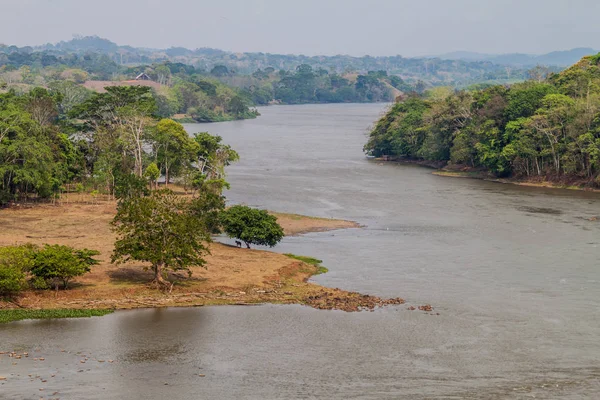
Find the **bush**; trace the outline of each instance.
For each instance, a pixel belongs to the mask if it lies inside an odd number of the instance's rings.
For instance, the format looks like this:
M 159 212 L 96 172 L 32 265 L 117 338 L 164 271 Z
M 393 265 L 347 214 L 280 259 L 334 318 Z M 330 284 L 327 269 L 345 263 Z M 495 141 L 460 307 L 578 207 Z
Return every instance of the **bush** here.
M 99 262 L 92 257 L 100 252 L 86 249 L 78 250 L 68 246 L 46 244 L 44 247 L 35 254 L 34 263 L 31 271 L 34 276 L 34 282 L 37 288 L 43 286 L 39 281 L 40 278 L 58 290 L 59 283 L 63 283 L 63 288 L 67 289 L 69 281 L 74 277 L 82 275 L 90 271 L 90 267 Z
M 277 223 L 277 219 L 264 210 L 253 209 L 246 206 L 237 205 L 230 208 L 223 212 L 221 216 L 221 225 L 228 236 L 244 241 L 249 249 L 249 244 L 264 245 L 273 247 L 280 242 L 284 235 L 282 227 Z
M 31 245 L 23 245 L 21 246 L 16 246 L 0 247 L 0 296 L 11 296 L 16 294 L 25 288 L 27 283 L 26 281 L 27 273 L 33 268 L 35 247 Z

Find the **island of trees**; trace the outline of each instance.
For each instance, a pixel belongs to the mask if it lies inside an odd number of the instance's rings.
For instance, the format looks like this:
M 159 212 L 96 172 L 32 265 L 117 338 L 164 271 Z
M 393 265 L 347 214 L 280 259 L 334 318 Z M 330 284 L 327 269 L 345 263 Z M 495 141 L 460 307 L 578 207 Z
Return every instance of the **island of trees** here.
M 398 159 L 432 161 L 456 169 L 488 171 L 498 177 L 509 177 L 532 180 L 544 180 L 600 187 L 600 54 L 586 57 L 565 71 L 510 86 L 497 85 L 462 91 L 440 88 L 429 91 L 424 96 L 412 95 L 395 104 L 376 124 L 365 147 L 365 151 L 375 156 L 390 156 Z

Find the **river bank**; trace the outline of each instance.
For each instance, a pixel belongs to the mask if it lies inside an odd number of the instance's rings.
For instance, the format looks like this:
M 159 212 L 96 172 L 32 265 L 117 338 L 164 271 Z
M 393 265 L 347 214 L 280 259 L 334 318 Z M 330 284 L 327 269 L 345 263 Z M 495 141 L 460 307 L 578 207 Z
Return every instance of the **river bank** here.
M 384 300 L 380 298 L 332 288 L 326 288 L 309 282 L 310 277 L 324 271 L 318 263 L 307 263 L 288 255 L 255 249 L 244 249 L 215 241 L 211 243 L 206 268 L 192 268 L 192 277 L 182 274 L 169 274 L 170 281 L 175 282 L 171 292 L 162 292 L 150 287 L 151 275 L 139 262 L 116 266 L 109 262 L 115 237 L 109 224 L 116 211 L 116 202 L 89 198 L 75 194 L 69 194 L 58 204 L 20 204 L 0 211 L 0 224 L 5 228 L 0 233 L 0 245 L 30 243 L 39 244 L 59 244 L 98 250 L 100 263 L 88 274 L 76 280 L 72 289 L 64 291 L 25 291 L 15 302 L 0 302 L 0 309 L 115 309 L 232 304 L 246 305 L 266 303 L 303 304 L 322 309 L 338 309 L 346 311 L 356 311 L 391 304 L 403 304 L 403 299 Z M 288 236 L 338 229 L 358 228 L 355 222 L 273 212 Z
M 463 165 L 449 165 L 444 162 L 440 162 L 414 159 L 394 158 L 375 158 L 374 161 L 379 162 L 389 162 L 393 163 L 418 165 L 434 169 L 436 170 L 431 173 L 437 176 L 476 179 L 500 183 L 524 186 L 574 190 L 588 191 L 593 192 L 600 192 L 599 188 L 590 186 L 590 181 L 576 177 L 561 177 L 554 179 L 544 176 L 521 177 L 499 178 L 487 170 L 468 167 Z

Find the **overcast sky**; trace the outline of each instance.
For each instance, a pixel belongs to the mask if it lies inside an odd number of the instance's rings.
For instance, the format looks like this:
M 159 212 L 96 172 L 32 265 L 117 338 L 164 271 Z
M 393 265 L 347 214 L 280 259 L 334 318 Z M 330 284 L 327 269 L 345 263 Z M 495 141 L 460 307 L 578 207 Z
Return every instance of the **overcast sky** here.
M 600 0 L 168 0 L 0 0 L 0 44 L 34 45 L 71 39 L 74 34 L 102 36 L 120 44 L 158 48 L 180 46 L 189 48 L 210 47 L 233 51 L 307 54 L 394 55 L 413 56 L 438 54 L 460 50 L 494 53 L 520 52 L 537 53 L 581 47 L 600 48 Z

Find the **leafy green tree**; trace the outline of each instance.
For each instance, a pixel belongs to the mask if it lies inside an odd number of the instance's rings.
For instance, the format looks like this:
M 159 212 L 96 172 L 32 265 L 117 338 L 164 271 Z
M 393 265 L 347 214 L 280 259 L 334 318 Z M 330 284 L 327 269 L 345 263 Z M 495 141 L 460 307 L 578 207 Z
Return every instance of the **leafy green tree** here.
M 165 176 L 165 184 L 168 185 L 172 177 L 177 176 L 182 172 L 183 168 L 194 160 L 198 150 L 198 143 L 192 140 L 181 124 L 170 119 L 162 119 L 157 123 L 155 132 L 153 135 L 157 163 Z
M 153 191 L 147 196 L 138 196 L 125 199 L 119 203 L 117 213 L 112 223 L 118 237 L 112 257 L 113 262 L 141 261 L 150 263 L 154 276 L 154 283 L 160 288 L 168 285 L 165 277 L 168 270 L 184 270 L 191 274 L 190 267 L 197 266 L 204 266 L 205 262 L 203 255 L 208 252 L 207 244 L 210 240 L 210 236 L 202 218 L 198 216 L 198 207 L 192 207 L 194 202 L 181 197 L 167 189 Z
M 49 197 L 56 188 L 60 186 L 62 176 L 58 162 L 65 155 L 61 153 L 61 141 L 65 138 L 57 132 L 57 127 L 53 125 L 43 126 L 31 118 L 31 114 L 25 110 L 27 100 L 10 92 L 6 94 L 0 94 L 0 205 L 19 196 L 27 198 L 31 193 L 43 198 Z
M 239 154 L 228 145 L 222 144 L 222 137 L 217 135 L 210 135 L 207 131 L 194 134 L 194 140 L 198 146 L 197 149 L 198 167 L 201 172 L 207 176 L 209 180 L 221 179 L 225 176 L 224 168 L 239 159 Z
M 85 249 L 75 249 L 69 246 L 57 245 L 50 245 L 46 244 L 43 248 L 36 252 L 34 260 L 34 264 L 31 271 L 34 276 L 45 280 L 57 289 L 60 282 L 66 290 L 71 279 L 89 272 L 92 265 L 98 264 L 98 260 L 94 259 L 93 256 L 100 254 L 98 251 Z
M 160 171 L 156 164 L 154 163 L 150 163 L 146 168 L 144 172 L 144 177 L 149 180 L 150 184 L 152 188 L 156 187 L 158 178 L 160 177 Z
M 190 210 L 194 217 L 199 219 L 208 232 L 212 234 L 217 234 L 221 233 L 220 218 L 221 213 L 225 209 L 226 201 L 225 196 L 222 195 L 223 188 L 230 186 L 223 180 L 207 180 L 203 175 L 196 178 L 194 182 L 194 187 L 198 191 L 190 205 Z
M 264 210 L 260 210 L 240 205 L 230 207 L 221 214 L 221 224 L 226 234 L 230 237 L 238 239 L 244 242 L 249 249 L 251 244 L 260 245 L 273 247 L 280 242 L 284 235 L 282 227 L 277 223 L 277 219 Z
M 148 138 L 150 129 L 154 121 L 153 116 L 156 109 L 156 104 L 149 87 L 139 86 L 116 86 L 105 88 L 106 93 L 96 93 L 83 103 L 73 108 L 71 117 L 84 122 L 77 127 L 82 132 L 86 133 L 88 141 L 96 155 L 106 152 L 112 152 L 133 158 L 133 165 L 132 172 L 140 178 L 143 174 L 144 144 Z
M 214 76 L 221 77 L 228 75 L 229 75 L 230 72 L 226 66 L 222 65 L 216 65 L 211 69 L 210 74 Z
M 526 83 L 514 85 L 508 94 L 508 104 L 505 111 L 506 116 L 508 120 L 515 120 L 519 118 L 532 116 L 541 105 L 541 101 L 547 94 L 556 93 L 556 88 L 546 83 L 542 83 L 526 82 Z

